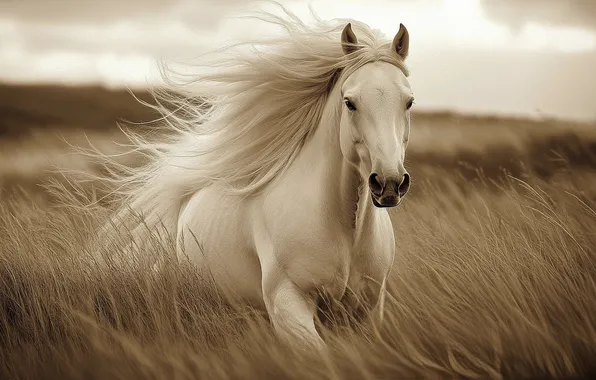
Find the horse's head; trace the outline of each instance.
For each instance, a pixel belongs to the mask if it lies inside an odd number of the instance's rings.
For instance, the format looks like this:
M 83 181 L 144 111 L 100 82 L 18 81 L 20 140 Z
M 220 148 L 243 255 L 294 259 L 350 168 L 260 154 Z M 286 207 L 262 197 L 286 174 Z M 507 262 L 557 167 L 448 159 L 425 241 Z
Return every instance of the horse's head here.
M 344 104 L 341 115 L 340 130 L 341 149 L 345 158 L 358 169 L 363 179 L 368 182 L 374 205 L 378 207 L 396 207 L 408 191 L 410 186 L 410 177 L 404 166 L 405 154 L 410 132 L 410 110 L 414 99 L 408 79 L 402 70 L 393 64 L 381 60 L 367 63 L 358 68 L 346 78 L 341 87 L 341 92 Z M 396 54 L 398 59 L 404 60 L 408 54 L 409 36 L 407 29 L 402 24 L 391 45 L 391 54 Z M 358 39 L 349 23 L 342 32 L 342 47 L 345 54 L 350 55 L 358 50 Z

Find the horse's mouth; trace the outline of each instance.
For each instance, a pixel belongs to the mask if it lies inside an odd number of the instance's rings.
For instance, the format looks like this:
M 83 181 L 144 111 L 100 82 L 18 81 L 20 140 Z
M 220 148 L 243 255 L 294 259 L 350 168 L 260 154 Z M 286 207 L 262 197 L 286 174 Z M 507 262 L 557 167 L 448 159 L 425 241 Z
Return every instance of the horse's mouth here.
M 380 208 L 390 208 L 398 206 L 403 198 L 403 197 L 396 196 L 394 195 L 386 196 L 378 198 L 378 197 L 371 193 L 371 195 L 372 201 L 375 207 Z

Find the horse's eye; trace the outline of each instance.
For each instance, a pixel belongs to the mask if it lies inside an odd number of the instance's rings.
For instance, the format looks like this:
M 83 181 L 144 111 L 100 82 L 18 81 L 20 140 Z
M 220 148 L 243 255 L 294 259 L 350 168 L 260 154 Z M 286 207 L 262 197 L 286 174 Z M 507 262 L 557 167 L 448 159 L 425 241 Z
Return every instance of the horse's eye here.
M 413 99 L 411 100 L 407 103 L 407 105 L 406 109 L 409 110 L 411 109 L 414 103 L 414 100 Z
M 347 108 L 351 111 L 355 111 L 356 109 L 356 108 L 352 102 L 348 99 L 344 99 L 344 102 Z

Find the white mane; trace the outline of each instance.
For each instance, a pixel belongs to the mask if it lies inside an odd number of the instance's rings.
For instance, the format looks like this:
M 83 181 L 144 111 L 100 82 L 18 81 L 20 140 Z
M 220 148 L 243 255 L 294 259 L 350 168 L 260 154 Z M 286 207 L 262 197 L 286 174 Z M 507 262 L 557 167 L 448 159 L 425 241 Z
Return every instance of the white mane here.
M 158 144 L 130 134 L 136 152 L 142 152 L 149 160 L 140 168 L 116 167 L 118 174 L 109 179 L 116 189 L 113 194 L 118 196 L 119 209 L 116 216 L 121 221 L 130 210 L 143 214 L 145 226 L 152 228 L 161 223 L 167 227 L 174 226 L 183 197 L 209 185 L 217 184 L 227 191 L 239 194 L 248 195 L 260 190 L 289 166 L 318 124 L 333 86 L 365 63 L 380 60 L 390 62 L 406 71 L 402 61 L 389 51 L 390 41 L 363 23 L 353 20 L 341 20 L 323 21 L 316 16 L 313 25 L 307 25 L 278 3 L 282 14 L 262 13 L 257 17 L 264 22 L 282 26 L 285 35 L 264 40 L 248 41 L 228 47 L 211 56 L 207 55 L 196 67 L 206 69 L 204 73 L 191 80 L 175 83 L 169 70 L 164 66 L 161 71 L 168 88 L 155 92 L 160 104 L 153 107 L 160 111 L 171 133 Z M 340 32 L 349 21 L 362 48 L 346 57 L 341 49 Z M 204 100 L 210 106 L 200 106 Z

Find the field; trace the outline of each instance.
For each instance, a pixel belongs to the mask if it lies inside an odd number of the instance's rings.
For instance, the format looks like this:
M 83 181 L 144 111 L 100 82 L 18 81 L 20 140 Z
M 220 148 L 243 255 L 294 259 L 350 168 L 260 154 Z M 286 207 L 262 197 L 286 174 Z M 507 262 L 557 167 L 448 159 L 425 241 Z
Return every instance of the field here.
M 110 270 L 99 266 L 85 250 L 85 239 L 93 232 L 96 216 L 75 208 L 60 206 L 40 184 L 53 178 L 66 185 L 66 179 L 47 172 L 54 164 L 76 170 L 98 170 L 92 164 L 67 150 L 69 144 L 84 146 L 92 144 L 106 151 L 117 151 L 118 132 L 114 127 L 117 117 L 140 122 L 155 117 L 134 103 L 128 94 L 97 89 L 23 88 L 0 87 L 0 307 L 0 379 L 208 378 L 307 379 L 482 378 L 557 378 L 596 374 L 596 252 L 596 126 L 556 121 L 534 121 L 463 116 L 444 113 L 415 115 L 407 164 L 414 180 L 411 194 L 402 206 L 391 212 L 396 232 L 398 255 L 392 272 L 384 319 L 375 316 L 361 324 L 345 323 L 340 314 L 332 324 L 322 328 L 331 349 L 330 357 L 300 352 L 277 341 L 263 314 L 225 303 L 185 262 L 155 274 L 140 262 Z M 80 186 L 85 194 L 93 194 L 92 183 Z

